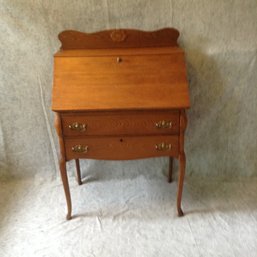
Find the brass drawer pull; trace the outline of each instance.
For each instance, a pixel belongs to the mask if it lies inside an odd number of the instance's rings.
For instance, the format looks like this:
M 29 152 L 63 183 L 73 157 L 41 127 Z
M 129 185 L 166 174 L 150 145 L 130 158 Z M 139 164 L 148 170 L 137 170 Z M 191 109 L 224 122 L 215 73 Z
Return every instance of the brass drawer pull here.
M 156 126 L 156 128 L 172 128 L 173 123 L 171 122 L 173 121 L 167 121 L 164 120 L 160 121 L 155 124 Z
M 80 153 L 84 153 L 88 152 L 88 146 L 78 145 L 76 145 L 72 147 L 72 151 L 75 152 Z
M 122 58 L 121 57 L 117 57 L 116 62 L 117 60 L 117 64 L 118 63 L 122 62 Z
M 82 123 L 75 122 L 71 124 L 70 123 L 69 127 L 72 131 L 73 130 L 77 131 L 82 132 L 86 131 L 87 125 Z
M 155 147 L 157 151 L 170 151 L 172 147 L 172 146 L 173 145 L 169 144 L 162 142 L 163 143 L 156 144 Z

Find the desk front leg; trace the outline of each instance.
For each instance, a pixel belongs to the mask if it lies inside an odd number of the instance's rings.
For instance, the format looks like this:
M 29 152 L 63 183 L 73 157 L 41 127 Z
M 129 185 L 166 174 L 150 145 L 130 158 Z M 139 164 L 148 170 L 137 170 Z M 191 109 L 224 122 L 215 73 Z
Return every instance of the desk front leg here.
M 185 110 L 182 110 L 180 116 L 180 126 L 179 145 L 179 174 L 178 183 L 177 202 L 177 208 L 178 216 L 182 216 L 184 215 L 182 210 L 181 205 L 182 196 L 183 188 L 185 173 L 186 162 L 186 158 L 184 150 L 184 135 L 187 124 L 187 120 Z
M 184 215 L 181 206 L 182 197 L 183 187 L 184 182 L 185 170 L 186 160 L 185 153 L 181 153 L 179 156 L 179 172 L 178 185 L 177 202 L 177 208 L 178 216 L 180 217 Z
M 60 170 L 63 186 L 65 194 L 67 206 L 67 212 L 66 219 L 69 220 L 73 217 L 71 217 L 72 208 L 70 192 L 68 179 L 66 165 L 66 161 L 64 160 L 60 160 L 59 163 Z
M 60 151 L 59 165 L 60 171 L 61 176 L 64 190 L 66 199 L 67 207 L 68 211 L 67 212 L 66 219 L 69 220 L 73 217 L 71 216 L 72 210 L 72 208 L 70 192 L 69 186 L 67 173 L 66 164 L 65 148 L 64 143 L 62 131 L 62 127 L 60 115 L 59 113 L 56 113 L 55 120 L 55 126 L 57 133 L 59 141 Z

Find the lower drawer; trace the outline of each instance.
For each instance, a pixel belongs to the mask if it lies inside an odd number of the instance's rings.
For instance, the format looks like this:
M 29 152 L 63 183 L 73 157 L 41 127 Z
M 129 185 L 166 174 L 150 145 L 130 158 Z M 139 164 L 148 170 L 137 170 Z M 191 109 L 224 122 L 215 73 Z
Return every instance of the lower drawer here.
M 115 160 L 125 160 L 145 158 L 151 157 L 166 156 L 171 156 L 178 157 L 178 135 L 172 135 L 170 136 L 140 136 L 132 137 L 128 136 L 124 137 L 97 137 L 75 138 L 69 138 L 65 139 L 65 143 L 66 155 L 67 160 L 85 158 L 92 159 Z

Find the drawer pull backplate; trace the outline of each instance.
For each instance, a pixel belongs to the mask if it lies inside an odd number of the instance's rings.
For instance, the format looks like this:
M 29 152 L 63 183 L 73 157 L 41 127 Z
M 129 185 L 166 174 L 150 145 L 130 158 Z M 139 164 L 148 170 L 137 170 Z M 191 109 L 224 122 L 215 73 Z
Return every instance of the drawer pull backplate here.
M 73 130 L 77 131 L 82 132 L 86 131 L 87 125 L 82 123 L 75 122 L 71 124 L 70 123 L 69 127 L 72 131 Z
M 171 144 L 169 144 L 162 142 L 163 143 L 156 144 L 155 147 L 157 151 L 170 151 L 172 147 Z
M 84 153 L 88 152 L 88 146 L 78 145 L 76 145 L 72 147 L 72 151 L 75 152 L 80 153 Z
M 164 120 L 160 121 L 155 124 L 156 126 L 156 128 L 172 128 L 172 121 L 167 121 Z

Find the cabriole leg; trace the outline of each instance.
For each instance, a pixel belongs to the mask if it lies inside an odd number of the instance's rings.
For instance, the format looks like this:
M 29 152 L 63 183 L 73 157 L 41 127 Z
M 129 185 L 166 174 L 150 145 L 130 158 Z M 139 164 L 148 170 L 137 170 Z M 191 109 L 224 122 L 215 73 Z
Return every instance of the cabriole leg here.
M 70 191 L 68 178 L 67 173 L 66 165 L 66 161 L 60 161 L 60 170 L 62 179 L 63 187 L 66 199 L 68 212 L 67 211 L 66 219 L 69 220 L 71 219 L 71 202 Z
M 59 164 L 60 172 L 62 180 L 66 199 L 67 207 L 68 210 L 66 218 L 67 220 L 71 219 L 71 213 L 72 209 L 70 193 L 68 181 L 66 166 L 65 149 L 63 136 L 62 129 L 61 117 L 60 113 L 56 113 L 55 118 L 55 126 L 57 134 L 59 139 L 60 151 L 60 155 Z
M 184 134 L 187 124 L 187 120 L 185 110 L 181 110 L 180 115 L 180 126 L 179 145 L 179 174 L 178 183 L 177 202 L 177 206 L 178 216 L 182 216 L 184 215 L 182 209 L 181 210 L 181 205 L 183 186 L 185 174 L 186 159 L 184 149 Z
M 178 185 L 177 202 L 177 207 L 178 215 L 179 217 L 184 215 L 182 210 L 181 208 L 181 204 L 183 188 L 184 178 L 185 174 L 185 170 L 186 160 L 185 153 L 181 153 L 179 157 L 179 172 Z
M 66 219 L 69 220 L 71 219 L 72 206 L 71 201 L 70 192 L 69 188 L 67 172 L 66 167 L 66 161 L 60 161 L 59 166 L 60 164 L 60 171 L 63 184 L 63 186 L 65 194 L 67 206 L 67 212 Z

